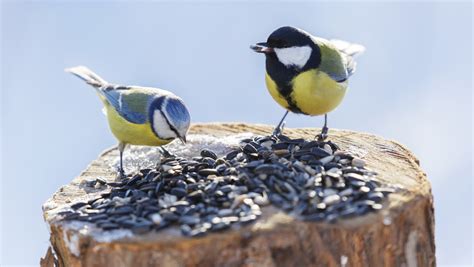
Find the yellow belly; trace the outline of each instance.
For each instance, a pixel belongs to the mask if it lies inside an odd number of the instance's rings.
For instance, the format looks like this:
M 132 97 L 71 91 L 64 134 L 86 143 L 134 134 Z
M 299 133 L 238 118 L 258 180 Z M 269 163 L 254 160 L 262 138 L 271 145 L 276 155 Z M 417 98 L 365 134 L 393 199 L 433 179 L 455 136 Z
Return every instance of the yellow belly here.
M 297 75 L 292 81 L 292 86 L 293 90 L 291 94 L 292 99 L 296 102 L 297 107 L 306 114 L 311 115 L 323 115 L 335 109 L 341 102 L 347 89 L 347 81 L 342 83 L 338 83 L 332 79 L 325 73 L 315 70 L 310 70 Z M 288 110 L 289 105 L 285 98 L 281 96 L 275 83 L 267 73 L 266 76 L 266 84 L 269 91 L 275 101 Z
M 157 137 L 152 130 L 150 123 L 141 124 L 137 124 L 131 123 L 121 117 L 118 113 L 113 107 L 106 103 L 107 116 L 110 128 L 115 137 L 121 142 L 128 144 L 135 145 L 155 146 L 159 146 L 167 144 L 173 140 L 164 140 Z
M 278 90 L 278 87 L 271 77 L 266 72 L 265 79 L 266 85 L 269 92 L 273 99 L 280 105 L 286 109 L 290 108 L 289 107 L 288 103 L 284 97 L 282 96 L 281 95 Z

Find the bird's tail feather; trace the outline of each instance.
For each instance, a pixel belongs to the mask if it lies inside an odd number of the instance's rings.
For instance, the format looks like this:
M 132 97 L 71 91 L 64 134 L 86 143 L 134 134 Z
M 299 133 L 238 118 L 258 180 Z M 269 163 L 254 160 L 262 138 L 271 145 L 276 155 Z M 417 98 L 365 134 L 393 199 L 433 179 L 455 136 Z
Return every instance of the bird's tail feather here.
M 88 68 L 84 66 L 75 66 L 77 67 L 73 67 L 65 69 L 65 71 L 71 73 L 85 81 L 87 83 L 95 87 L 102 87 L 108 84 L 108 82 L 103 79 Z
M 353 57 L 364 52 L 365 51 L 365 47 L 359 44 L 350 43 L 342 40 L 335 39 L 331 39 L 330 41 L 338 50 L 347 55 L 351 57 Z

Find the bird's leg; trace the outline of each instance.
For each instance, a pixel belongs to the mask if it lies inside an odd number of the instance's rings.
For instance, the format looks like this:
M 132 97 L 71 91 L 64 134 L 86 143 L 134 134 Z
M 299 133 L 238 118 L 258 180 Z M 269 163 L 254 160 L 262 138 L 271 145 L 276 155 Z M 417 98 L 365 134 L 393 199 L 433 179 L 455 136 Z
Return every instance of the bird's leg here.
M 324 125 L 320 134 L 316 135 L 316 137 L 318 140 L 319 141 L 324 141 L 328 136 L 328 130 L 329 130 L 327 126 L 327 114 L 325 114 L 324 117 Z
M 274 136 L 276 137 L 282 134 L 285 123 L 284 121 L 289 112 L 288 110 L 287 110 L 282 118 L 278 124 L 275 128 L 272 134 L 272 136 Z
M 172 154 L 163 147 L 157 147 L 159 148 L 159 152 L 165 157 L 167 158 L 174 157 L 174 155 Z
M 123 167 L 123 153 L 125 149 L 126 145 L 126 143 L 120 142 L 119 141 L 118 148 L 120 156 L 120 161 L 119 174 L 121 178 L 123 178 L 125 177 L 125 173 Z

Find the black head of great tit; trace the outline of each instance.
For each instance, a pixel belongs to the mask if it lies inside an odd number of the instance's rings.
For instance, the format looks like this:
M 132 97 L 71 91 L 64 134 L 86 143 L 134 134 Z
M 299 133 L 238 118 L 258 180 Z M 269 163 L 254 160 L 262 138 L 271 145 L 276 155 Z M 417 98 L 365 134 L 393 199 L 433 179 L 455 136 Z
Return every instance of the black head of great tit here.
M 307 70 L 311 68 L 315 68 L 319 65 L 321 60 L 320 49 L 317 44 L 307 32 L 290 26 L 285 26 L 279 28 L 270 34 L 266 42 L 261 42 L 251 46 L 250 48 L 256 52 L 265 54 L 267 58 L 267 68 L 274 68 L 283 67 L 290 70 L 299 71 Z

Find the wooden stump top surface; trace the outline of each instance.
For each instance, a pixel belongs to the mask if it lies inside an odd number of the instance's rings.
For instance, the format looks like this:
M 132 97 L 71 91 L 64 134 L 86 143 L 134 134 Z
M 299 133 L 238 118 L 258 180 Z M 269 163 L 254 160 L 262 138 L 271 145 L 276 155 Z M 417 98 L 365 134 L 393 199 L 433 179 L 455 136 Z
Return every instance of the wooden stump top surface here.
M 432 198 L 430 185 L 424 172 L 420 169 L 418 159 L 404 146 L 371 134 L 331 129 L 328 138 L 345 150 L 365 160 L 368 168 L 378 172 L 377 179 L 384 184 L 395 187 L 399 191 L 389 196 L 388 204 L 382 211 L 355 218 L 341 220 L 333 224 L 323 222 L 314 223 L 302 222 L 271 206 L 262 208 L 263 215 L 255 223 L 242 227 L 236 227 L 222 232 L 209 234 L 201 238 L 190 238 L 181 236 L 177 227 L 143 235 L 135 235 L 120 233 L 109 234 L 80 223 L 66 223 L 57 221 L 57 213 L 72 203 L 91 199 L 103 192 L 103 189 L 91 189 L 83 186 L 83 180 L 93 180 L 99 177 L 111 182 L 116 179 L 117 175 L 111 164 L 117 160 L 118 152 L 115 147 L 106 151 L 69 184 L 60 188 L 43 206 L 45 220 L 51 226 L 51 240 L 57 254 L 61 253 L 59 262 L 73 266 L 100 266 L 99 262 L 112 267 L 110 260 L 114 255 L 122 260 L 115 266 L 127 266 L 126 260 L 117 255 L 127 254 L 123 251 L 145 250 L 162 251 L 160 260 L 174 266 L 208 263 L 203 258 L 213 259 L 209 249 L 203 249 L 202 255 L 182 255 L 180 260 L 169 258 L 177 251 L 184 251 L 195 247 L 216 248 L 216 253 L 230 253 L 224 248 L 237 246 L 246 248 L 237 251 L 245 254 L 246 259 L 252 258 L 257 264 L 241 262 L 243 256 L 222 255 L 229 260 L 221 262 L 229 266 L 274 266 L 279 260 L 285 261 L 284 256 L 265 255 L 275 251 L 251 252 L 248 246 L 262 246 L 282 248 L 291 246 L 290 241 L 299 242 L 296 249 L 319 249 L 316 259 L 326 263 L 326 266 L 340 265 L 346 256 L 350 266 L 359 263 L 386 264 L 392 262 L 409 264 L 415 262 L 434 265 L 434 250 Z M 204 135 L 219 139 L 238 134 L 249 132 L 255 135 L 267 135 L 272 132 L 272 127 L 267 125 L 235 123 L 207 123 L 192 125 L 188 145 L 196 156 L 203 147 L 193 136 Z M 319 129 L 309 128 L 295 129 L 287 128 L 283 131 L 287 136 L 312 139 Z M 378 250 L 380 260 L 369 253 L 364 244 L 368 237 L 372 243 L 386 246 Z M 305 244 L 303 236 L 298 235 L 307 235 L 314 238 L 314 244 Z M 416 245 L 425 244 L 428 249 L 420 255 Z M 170 152 L 180 151 L 180 144 L 170 145 Z M 96 257 L 98 252 L 109 253 L 109 256 Z M 329 238 L 336 238 L 333 244 L 326 244 Z M 393 248 L 386 247 L 389 240 L 393 240 Z M 288 232 L 288 238 L 280 239 L 281 235 Z M 396 233 L 408 227 L 407 233 Z M 411 224 L 400 228 L 400 223 Z M 268 257 L 275 260 L 268 263 Z M 405 245 L 399 249 L 398 243 Z M 304 260 L 302 265 L 309 265 Z M 143 151 L 149 148 L 139 148 Z M 245 239 L 252 238 L 252 242 Z M 295 235 L 290 233 L 296 231 Z

